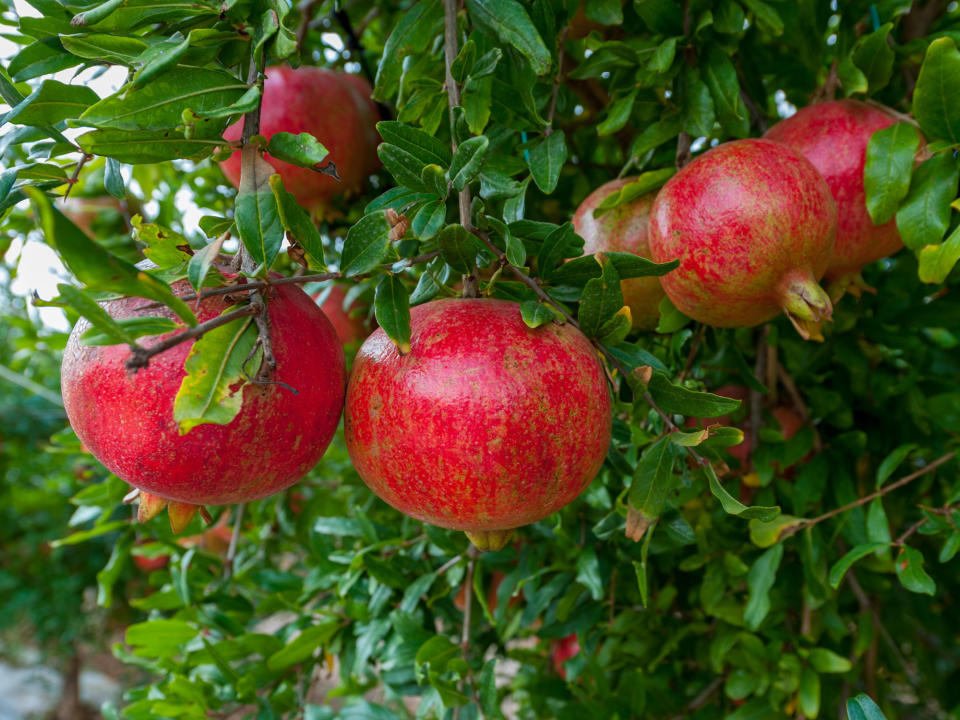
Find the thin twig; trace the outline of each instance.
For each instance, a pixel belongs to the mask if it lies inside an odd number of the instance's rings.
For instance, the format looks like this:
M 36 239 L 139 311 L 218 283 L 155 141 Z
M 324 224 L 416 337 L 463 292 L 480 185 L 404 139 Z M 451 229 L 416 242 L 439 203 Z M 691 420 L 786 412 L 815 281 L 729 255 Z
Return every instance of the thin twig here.
M 189 293 L 177 297 L 186 302 L 200 298 L 205 299 L 209 297 L 266 289 L 270 287 L 291 284 L 302 284 L 310 282 L 319 282 L 334 279 L 338 279 L 342 277 L 341 273 L 319 273 L 317 274 L 305 275 L 272 279 L 268 282 L 257 280 L 205 290 L 198 293 Z M 141 306 L 143 310 L 165 306 L 163 303 L 156 302 Z
M 683 131 L 679 133 L 677 141 L 677 147 L 675 159 L 676 165 L 679 170 L 686 166 L 692 159 L 691 144 L 692 146 L 692 139 L 689 133 Z
M 563 80 L 563 74 L 562 69 L 565 50 L 565 43 L 569 26 L 565 26 L 561 32 L 558 41 L 558 50 L 557 71 L 554 81 L 550 103 L 546 119 L 547 123 L 543 133 L 545 137 L 550 135 L 553 131 L 553 123 L 560 86 Z
M 749 399 L 750 405 L 749 409 L 750 423 L 749 431 L 750 447 L 755 450 L 759 443 L 759 431 L 763 416 L 762 415 L 763 406 L 761 393 L 751 387 L 749 391 Z M 770 330 L 767 324 L 760 333 L 756 349 L 756 361 L 754 369 L 754 377 L 761 378 L 766 375 L 767 356 L 765 349 Z
M 473 591 L 473 583 L 476 567 L 478 552 L 475 546 L 471 545 L 467 552 L 469 560 L 464 581 L 464 600 L 463 623 L 461 631 L 461 656 L 465 663 L 469 664 Z M 463 692 L 463 688 L 468 676 L 471 674 L 468 666 L 466 676 L 461 676 L 458 682 L 458 691 Z M 458 720 L 460 707 L 454 710 L 453 720 Z
M 95 157 L 94 155 L 84 153 L 78 161 L 76 166 L 71 176 L 67 181 L 68 184 L 63 196 L 63 201 L 66 201 L 72 189 L 77 182 L 80 173 L 82 169 L 87 162 Z
M 302 17 L 296 33 L 297 43 L 298 48 L 302 50 L 303 43 L 310 28 L 310 24 L 315 7 L 320 4 L 321 0 L 305 0 L 299 4 L 298 9 L 301 13 Z
M 741 89 L 740 96 L 752 119 L 754 125 L 761 134 L 767 133 L 768 125 L 766 119 L 760 111 L 757 105 L 745 90 Z
M 915 672 L 909 665 L 896 643 L 883 623 L 876 609 L 871 602 L 869 597 L 865 592 L 855 577 L 855 573 L 851 570 L 846 574 L 845 579 L 850 586 L 862 607 L 869 609 L 875 628 L 879 631 L 914 686 L 918 685 L 920 679 Z
M 902 547 L 907 539 L 922 527 L 927 522 L 928 518 L 923 517 L 918 520 L 899 536 L 893 543 L 896 546 Z
M 691 369 L 694 360 L 698 351 L 704 335 L 706 326 L 700 323 L 694 336 L 690 350 L 686 359 L 685 365 L 677 377 L 676 383 L 682 383 Z
M 683 720 L 688 717 L 692 713 L 704 706 L 709 702 L 714 693 L 718 690 L 725 680 L 724 676 L 718 676 L 707 685 L 685 708 L 683 713 L 675 716 L 672 720 Z
M 263 305 L 253 303 L 224 314 L 185 330 L 162 341 L 150 347 L 145 347 L 135 344 L 131 345 L 131 355 L 126 362 L 127 369 L 133 371 L 147 367 L 151 358 L 181 343 L 198 338 L 208 332 L 239 318 L 254 316 L 260 313 Z
M 233 564 L 240 534 L 242 528 L 242 524 L 245 508 L 245 503 L 241 503 L 237 505 L 235 519 L 230 542 L 225 560 L 226 569 L 227 575 L 232 574 L 233 568 Z
M 351 52 L 352 56 L 360 63 L 363 74 L 371 84 L 375 84 L 375 76 L 370 67 L 365 55 L 364 49 L 358 34 L 354 29 L 345 8 L 341 8 L 334 11 L 333 15 L 343 28 L 347 36 L 347 47 Z

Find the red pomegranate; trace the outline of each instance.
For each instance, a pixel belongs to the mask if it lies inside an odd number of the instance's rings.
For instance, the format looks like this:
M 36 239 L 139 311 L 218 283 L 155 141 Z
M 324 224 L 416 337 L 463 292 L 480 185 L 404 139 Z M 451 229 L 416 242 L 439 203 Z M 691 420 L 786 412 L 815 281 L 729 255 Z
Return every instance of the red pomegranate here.
M 513 529 L 544 518 L 574 500 L 598 472 L 610 444 L 611 406 L 603 370 L 589 341 L 573 326 L 549 324 L 533 329 L 525 326 L 516 303 L 485 299 L 441 299 L 411 309 L 411 351 L 402 356 L 381 328 L 373 332 L 358 352 L 350 376 L 345 411 L 345 442 L 356 470 L 371 489 L 392 506 L 413 517 L 446 528 L 464 530 L 479 549 L 499 549 L 510 539 Z
M 804 338 L 822 339 L 820 322 L 832 316 L 831 300 L 817 283 L 827 268 L 836 235 L 836 205 L 824 180 L 809 161 L 792 149 L 769 140 L 749 139 L 724 143 L 698 157 L 670 179 L 659 192 L 651 210 L 650 239 L 652 259 L 660 263 L 679 258 L 680 266 L 659 280 L 673 304 L 693 319 L 717 327 L 753 327 L 785 312 Z
M 555 670 L 561 678 L 566 679 L 566 670 L 563 663 L 580 653 L 580 646 L 575 633 L 560 639 L 554 640 L 551 644 L 551 655 L 553 666 Z
M 287 385 L 243 386 L 241 412 L 227 425 L 202 424 L 181 435 L 173 416 L 174 399 L 185 375 L 183 365 L 193 341 L 181 343 L 151 359 L 149 366 L 133 374 L 124 369 L 130 353 L 128 346 L 87 347 L 79 341 L 88 324 L 80 320 L 68 340 L 62 366 L 62 392 L 67 415 L 80 440 L 107 468 L 141 491 L 141 515 L 150 516 L 160 511 L 167 500 L 196 505 L 237 503 L 264 497 L 292 485 L 317 463 L 333 436 L 341 412 L 345 387 L 345 363 L 342 349 L 331 324 L 306 293 L 291 284 L 271 288 L 266 293 L 272 329 L 272 341 L 277 364 L 274 380 Z M 162 308 L 148 308 L 150 301 L 141 298 L 125 298 L 104 303 L 103 308 L 115 318 L 172 314 Z M 197 314 L 201 322 L 219 315 L 229 307 L 221 295 L 204 299 Z M 175 292 L 187 292 L 190 288 L 184 280 L 172 286 Z M 145 513 L 145 504 L 157 500 L 160 505 Z
M 630 252 L 645 258 L 650 258 L 648 235 L 650 209 L 656 194 L 650 193 L 594 217 L 593 211 L 608 196 L 634 180 L 634 178 L 623 178 L 608 182 L 593 191 L 579 206 L 573 217 L 574 228 L 584 240 L 584 254 L 592 254 L 599 251 Z M 625 304 L 630 307 L 633 328 L 647 330 L 656 328 L 660 315 L 658 307 L 665 294 L 658 277 L 627 278 L 620 282 Z
M 789 407 L 784 406 L 780 406 L 771 410 L 771 414 L 780 426 L 780 431 L 785 440 L 790 440 L 805 424 L 804 420 L 796 411 Z
M 342 344 L 347 345 L 359 343 L 370 334 L 370 329 L 366 307 L 355 301 L 345 307 L 346 291 L 342 285 L 333 284 L 326 293 L 322 289 L 311 296 L 317 301 L 326 294 L 323 300 L 320 304 L 320 308 L 331 322 Z
M 837 206 L 837 239 L 826 274 L 827 280 L 834 281 L 858 273 L 862 267 L 896 252 L 903 246 L 894 218 L 881 226 L 874 225 L 867 210 L 863 180 L 866 148 L 873 133 L 897 122 L 897 118 L 880 107 L 849 99 L 814 104 L 779 122 L 766 133 L 765 138 L 788 146 L 804 155 L 826 180 Z
M 135 551 L 132 557 L 134 563 L 138 569 L 145 573 L 149 573 L 166 567 L 169 562 L 170 556 L 166 554 L 150 556 L 139 554 Z M 150 541 L 142 539 L 137 541 L 136 545 L 141 546 L 149 543 Z
M 375 152 L 379 137 L 376 130 L 377 115 L 370 99 L 370 89 L 362 78 L 322 68 L 305 66 L 295 69 L 285 66 L 275 66 L 267 69 L 260 122 L 260 134 L 268 138 L 276 132 L 310 133 L 330 151 L 328 159 L 336 165 L 342 181 L 321 173 L 266 157 L 283 179 L 285 188 L 296 196 L 302 205 L 313 212 L 321 213 L 333 197 L 352 194 L 360 190 L 366 177 L 380 165 Z M 241 172 L 240 154 L 238 150 L 220 166 L 233 185 L 238 186 Z M 241 121 L 227 128 L 223 137 L 228 140 L 239 140 L 243 127 Z

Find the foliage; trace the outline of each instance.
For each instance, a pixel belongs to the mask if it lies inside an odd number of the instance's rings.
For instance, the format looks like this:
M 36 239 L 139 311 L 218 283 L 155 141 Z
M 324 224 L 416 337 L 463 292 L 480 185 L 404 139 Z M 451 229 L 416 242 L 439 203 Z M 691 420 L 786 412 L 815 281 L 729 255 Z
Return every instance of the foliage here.
M 223 281 L 210 259 L 246 248 L 248 275 L 293 274 L 299 247 L 311 269 L 350 279 L 373 303 L 378 321 L 400 348 L 409 343 L 409 308 L 478 281 L 482 294 L 517 300 L 529 325 L 573 319 L 605 354 L 615 392 L 614 440 L 602 471 L 576 503 L 517 534 L 514 544 L 475 559 L 464 536 L 406 519 L 373 496 L 357 477 L 339 437 L 309 476 L 286 493 L 217 514 L 240 532 L 235 557 L 175 541 L 161 517 L 139 527 L 121 502 L 128 486 L 96 464 L 64 432 L 53 454 L 44 443 L 65 421 L 30 383 L 2 396 L 3 450 L 1 590 L 16 599 L 5 621 L 28 615 L 39 637 L 79 634 L 83 588 L 95 584 L 102 607 L 132 606 L 124 640 L 112 652 L 150 675 L 107 715 L 134 719 L 222 717 L 238 708 L 257 718 L 532 717 L 769 718 L 830 715 L 862 689 L 892 718 L 939 718 L 960 711 L 952 561 L 959 547 L 956 465 L 959 300 L 952 288 L 960 247 L 956 206 L 960 128 L 960 12 L 955 3 L 669 0 L 468 0 L 455 12 L 455 49 L 444 38 L 445 2 L 315 2 L 214 0 L 30 0 L 34 16 L 2 16 L 18 49 L 0 71 L 0 95 L 10 108 L 0 121 L 0 243 L 10 280 L 23 242 L 50 244 L 73 276 L 48 303 L 86 317 L 107 341 L 138 342 L 139 331 L 100 314 L 95 302 L 114 292 L 146 296 L 172 307 L 184 327 L 196 323 L 189 305 L 171 295 L 168 283 L 182 276 L 207 287 Z M 615 253 L 586 259 L 568 218 L 588 192 L 619 174 L 640 177 L 610 205 L 656 188 L 693 154 L 728 139 L 759 135 L 780 116 L 831 93 L 876 100 L 914 118 L 930 157 L 912 164 L 920 136 L 909 118 L 872 138 L 865 176 L 874 221 L 896 220 L 908 249 L 863 271 L 875 292 L 839 300 L 824 344 L 802 342 L 783 317 L 759 329 L 720 330 L 696 325 L 665 302 L 659 332 L 628 335 L 619 280 L 667 273 L 673 268 Z M 248 162 L 237 194 L 211 161 L 231 151 L 222 130 L 259 105 L 263 67 L 280 62 L 328 65 L 375 76 L 374 98 L 383 104 L 379 171 L 363 197 L 342 200 L 313 225 L 267 167 Z M 53 391 L 64 336 L 44 329 L 13 296 L 4 305 L 3 366 Z M 117 197 L 121 227 L 78 228 L 50 200 L 73 194 Z M 324 137 L 268 137 L 271 153 L 308 168 L 325 159 Z M 730 412 L 752 442 L 751 467 L 741 467 L 725 448 L 741 439 L 731 430 L 694 431 Z M 575 633 L 581 648 L 561 677 L 551 665 L 550 643 Z M 788 440 L 770 410 L 790 404 L 809 421 Z M 109 66 L 120 67 L 123 86 L 101 94 L 82 80 Z M 707 391 L 731 382 L 752 389 L 749 409 Z M 131 554 L 170 555 L 168 567 L 137 576 Z M 459 646 L 465 617 L 454 597 L 465 583 L 474 591 L 464 653 Z M 866 697 L 849 701 L 850 718 L 881 716 Z M 97 482 L 78 487 L 70 472 L 79 463 Z M 189 423 L 230 421 L 220 408 Z

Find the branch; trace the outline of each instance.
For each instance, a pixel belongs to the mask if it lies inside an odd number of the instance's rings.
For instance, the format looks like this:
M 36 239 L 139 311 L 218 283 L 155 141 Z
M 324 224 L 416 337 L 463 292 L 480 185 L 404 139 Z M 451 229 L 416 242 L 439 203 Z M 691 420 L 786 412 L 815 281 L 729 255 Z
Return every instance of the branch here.
M 242 527 L 242 523 L 245 507 L 245 503 L 240 503 L 237 507 L 232 534 L 225 559 L 226 571 L 228 575 L 232 574 L 233 568 L 233 564 L 240 534 Z
M 310 28 L 310 24 L 315 7 L 320 4 L 321 0 L 304 0 L 299 4 L 298 9 L 302 15 L 301 21 L 296 32 L 296 36 L 298 49 L 302 50 L 303 43 Z
M 347 36 L 347 47 L 352 53 L 356 55 L 356 60 L 360 63 L 363 73 L 372 86 L 375 84 L 375 76 L 370 67 L 366 59 L 364 49 L 358 34 L 354 29 L 347 13 L 342 7 L 334 11 L 333 15 L 343 28 Z
M 472 613 L 473 583 L 476 567 L 478 551 L 472 544 L 467 551 L 469 559 L 467 570 L 464 580 L 464 614 L 461 635 L 461 654 L 465 663 L 469 662 L 471 617 Z M 458 685 L 458 690 L 462 693 L 466 677 L 461 676 Z M 453 716 L 454 720 L 459 720 L 460 707 L 456 707 Z M 468 677 L 470 673 L 468 665 L 467 673 Z
M 553 122 L 555 114 L 557 100 L 560 86 L 563 80 L 563 74 L 562 67 L 564 58 L 566 37 L 569 29 L 569 24 L 562 29 L 558 41 L 557 73 L 554 79 L 554 83 L 550 102 L 546 120 L 547 124 L 543 134 L 545 137 L 550 135 L 553 131 Z
M 181 343 L 198 338 L 210 331 L 227 324 L 239 318 L 254 316 L 259 314 L 264 306 L 256 303 L 252 303 L 236 310 L 223 314 L 185 330 L 162 341 L 148 348 L 137 344 L 131 345 L 131 356 L 126 362 L 126 368 L 134 372 L 142 368 L 147 367 L 151 358 Z
M 677 377 L 676 382 L 681 383 L 688 373 L 689 373 L 702 341 L 706 326 L 701 323 L 698 328 L 693 340 L 692 344 L 683 368 Z
M 76 166 L 71 176 L 67 181 L 68 184 L 63 196 L 63 201 L 66 201 L 73 187 L 77 181 L 80 173 L 86 162 L 94 158 L 94 155 L 84 153 L 78 161 Z
M 449 119 L 452 152 L 456 154 L 457 148 L 455 133 L 455 108 L 461 105 L 460 89 L 452 75 L 452 65 L 458 53 L 457 0 L 444 0 L 445 83 L 448 97 Z M 470 212 L 471 198 L 469 185 L 458 194 L 460 225 L 469 230 L 471 226 Z M 463 289 L 462 296 L 466 298 L 477 298 L 478 292 L 476 270 L 474 267 L 463 279 Z

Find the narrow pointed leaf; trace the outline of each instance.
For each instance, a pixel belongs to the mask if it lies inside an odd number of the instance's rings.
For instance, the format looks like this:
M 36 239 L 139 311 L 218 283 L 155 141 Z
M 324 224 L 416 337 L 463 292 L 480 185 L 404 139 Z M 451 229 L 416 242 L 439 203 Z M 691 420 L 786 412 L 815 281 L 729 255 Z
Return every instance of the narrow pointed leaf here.
M 409 293 L 398 275 L 385 274 L 380 280 L 376 288 L 374 305 L 377 322 L 395 344 L 400 352 L 404 354 L 410 352 L 410 339 L 411 335 Z

